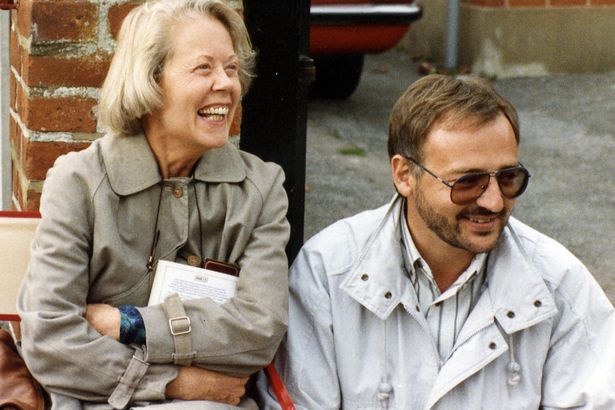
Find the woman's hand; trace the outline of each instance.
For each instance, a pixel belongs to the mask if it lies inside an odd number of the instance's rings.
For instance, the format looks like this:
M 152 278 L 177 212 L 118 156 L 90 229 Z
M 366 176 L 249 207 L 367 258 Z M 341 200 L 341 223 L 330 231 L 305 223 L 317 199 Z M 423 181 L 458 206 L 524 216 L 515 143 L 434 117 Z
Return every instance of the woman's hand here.
M 242 397 L 245 393 L 245 386 L 249 377 L 238 378 L 229 376 L 216 372 L 196 367 L 181 367 L 178 374 L 177 378 L 167 386 L 165 394 L 167 399 L 196 400 L 206 400 L 219 402 L 234 405 L 238 405 Z
M 112 337 L 114 340 L 119 341 L 120 331 L 120 312 L 118 308 L 105 304 L 89 304 L 86 308 L 85 318 L 90 324 L 95 329 L 102 335 Z

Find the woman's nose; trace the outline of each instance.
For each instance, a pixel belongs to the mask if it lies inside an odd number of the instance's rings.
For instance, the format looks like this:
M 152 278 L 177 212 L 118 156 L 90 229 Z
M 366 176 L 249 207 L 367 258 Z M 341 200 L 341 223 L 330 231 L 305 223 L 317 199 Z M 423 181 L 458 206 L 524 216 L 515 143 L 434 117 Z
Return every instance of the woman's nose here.
M 232 85 L 232 80 L 223 68 L 218 68 L 214 74 L 214 80 L 212 86 L 213 90 L 222 90 L 229 89 Z

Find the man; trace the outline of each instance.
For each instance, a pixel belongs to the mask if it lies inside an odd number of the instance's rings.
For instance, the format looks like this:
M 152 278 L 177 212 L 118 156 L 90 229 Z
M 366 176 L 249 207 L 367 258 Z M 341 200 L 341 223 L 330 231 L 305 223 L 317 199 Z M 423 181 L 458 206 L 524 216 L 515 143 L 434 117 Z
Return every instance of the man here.
M 388 144 L 393 181 L 398 193 L 388 205 L 335 223 L 309 241 L 297 257 L 290 273 L 291 298 L 288 336 L 275 362 L 298 409 L 539 409 L 615 409 L 615 311 L 601 289 L 581 262 L 555 241 L 510 217 L 516 198 L 525 191 L 530 175 L 518 159 L 519 127 L 516 109 L 483 81 L 435 75 L 418 80 L 400 98 L 391 113 Z M 269 390 L 261 383 L 266 408 L 277 408 Z

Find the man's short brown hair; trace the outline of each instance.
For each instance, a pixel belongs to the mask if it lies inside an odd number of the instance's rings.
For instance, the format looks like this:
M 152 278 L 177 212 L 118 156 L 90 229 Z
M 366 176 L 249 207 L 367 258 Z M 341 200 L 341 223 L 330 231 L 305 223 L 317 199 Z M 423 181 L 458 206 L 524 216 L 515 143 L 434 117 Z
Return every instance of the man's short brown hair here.
M 435 125 L 444 125 L 447 129 L 480 127 L 492 121 L 501 113 L 507 117 L 513 129 L 518 144 L 519 142 L 519 126 L 517 112 L 510 102 L 498 94 L 488 81 L 477 77 L 455 78 L 450 76 L 433 74 L 425 77 L 413 83 L 398 100 L 394 106 L 389 119 L 389 130 L 388 149 L 389 157 L 399 154 L 412 157 L 418 161 L 422 161 L 422 149 L 428 134 Z

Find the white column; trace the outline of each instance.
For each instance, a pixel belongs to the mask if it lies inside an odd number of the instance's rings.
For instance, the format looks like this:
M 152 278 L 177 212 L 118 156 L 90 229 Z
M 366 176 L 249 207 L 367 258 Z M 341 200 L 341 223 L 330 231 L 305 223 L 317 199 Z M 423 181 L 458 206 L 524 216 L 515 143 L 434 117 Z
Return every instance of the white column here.
M 456 70 L 458 65 L 458 46 L 459 16 L 459 0 L 449 0 L 448 3 L 447 37 L 446 50 L 446 55 L 445 68 L 451 70 Z
M 0 209 L 6 210 L 11 208 L 12 192 L 11 186 L 12 182 L 11 167 L 11 152 L 9 138 L 9 114 L 10 94 L 9 90 L 10 64 L 10 47 L 9 43 L 10 33 L 10 11 L 0 11 L 0 137 Z

